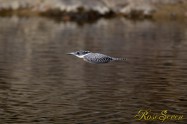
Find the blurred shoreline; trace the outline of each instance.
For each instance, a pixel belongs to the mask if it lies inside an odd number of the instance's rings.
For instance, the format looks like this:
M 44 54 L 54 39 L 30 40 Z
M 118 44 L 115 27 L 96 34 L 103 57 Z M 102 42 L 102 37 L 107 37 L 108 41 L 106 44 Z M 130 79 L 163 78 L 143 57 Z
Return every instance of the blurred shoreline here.
M 42 16 L 52 18 L 58 18 L 59 20 L 66 21 L 87 21 L 96 20 L 100 18 L 111 18 L 121 16 L 131 19 L 154 19 L 158 20 L 167 19 L 186 19 L 187 17 L 187 1 L 183 0 L 137 0 L 120 0 L 116 1 L 112 0 L 96 0 L 92 1 L 82 0 L 52 0 L 54 1 L 48 0 L 0 0 L 0 16 L 14 16 L 12 15 L 21 16 Z

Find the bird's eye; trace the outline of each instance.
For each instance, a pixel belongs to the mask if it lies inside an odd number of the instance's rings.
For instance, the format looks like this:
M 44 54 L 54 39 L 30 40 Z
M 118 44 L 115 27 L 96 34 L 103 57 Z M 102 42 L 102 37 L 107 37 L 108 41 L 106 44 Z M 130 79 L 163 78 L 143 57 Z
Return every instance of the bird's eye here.
M 78 51 L 77 54 L 80 54 Z

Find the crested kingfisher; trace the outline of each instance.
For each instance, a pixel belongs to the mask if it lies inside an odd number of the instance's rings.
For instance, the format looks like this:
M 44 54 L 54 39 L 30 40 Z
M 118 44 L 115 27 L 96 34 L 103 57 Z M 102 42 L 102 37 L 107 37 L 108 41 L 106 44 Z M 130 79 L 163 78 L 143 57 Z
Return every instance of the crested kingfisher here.
M 73 55 L 79 58 L 83 58 L 84 61 L 94 64 L 100 64 L 107 63 L 113 61 L 118 61 L 127 60 L 124 58 L 117 58 L 106 55 L 99 53 L 93 53 L 89 51 L 85 51 L 82 50 L 73 52 L 69 53 L 66 54 L 70 55 Z

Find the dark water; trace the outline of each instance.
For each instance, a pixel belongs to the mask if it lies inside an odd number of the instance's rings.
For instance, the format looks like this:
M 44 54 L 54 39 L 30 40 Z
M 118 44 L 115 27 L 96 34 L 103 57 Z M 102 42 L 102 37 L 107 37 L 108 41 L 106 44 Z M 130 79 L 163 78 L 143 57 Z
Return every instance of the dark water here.
M 3 124 L 11 123 L 18 124 L 121 124 L 128 123 L 157 124 L 161 121 L 137 121 L 134 117 L 140 109 L 150 110 L 155 113 L 159 113 L 163 110 L 168 110 L 168 114 L 175 114 L 187 116 L 187 24 L 175 21 L 167 22 L 158 22 L 142 21 L 134 22 L 119 18 L 110 20 L 100 20 L 94 24 L 90 24 L 78 25 L 72 22 L 61 23 L 50 20 L 38 18 L 19 18 L 14 17 L 10 18 L 0 18 L 0 122 Z M 114 62 L 103 65 L 95 65 L 87 63 L 75 57 L 66 55 L 65 53 L 81 49 L 98 52 L 117 57 L 126 57 L 129 62 Z M 185 124 L 185 119 L 178 121 L 167 121 L 167 123 L 172 124 L 178 123 Z

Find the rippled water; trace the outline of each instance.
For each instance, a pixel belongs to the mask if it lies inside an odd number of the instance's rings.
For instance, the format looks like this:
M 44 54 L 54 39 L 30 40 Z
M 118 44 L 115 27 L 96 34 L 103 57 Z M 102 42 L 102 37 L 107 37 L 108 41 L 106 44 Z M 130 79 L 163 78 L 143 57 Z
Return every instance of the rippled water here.
M 13 17 L 11 18 L 0 18 L 0 122 L 4 124 L 8 123 L 25 124 L 101 124 L 148 123 L 162 123 L 158 121 L 137 121 L 134 117 L 140 109 L 151 110 L 157 114 L 164 110 L 168 110 L 168 114 L 181 114 L 187 117 L 187 24 L 175 21 L 167 22 L 162 22 L 140 21 L 136 22 L 130 21 L 120 18 L 109 20 L 100 20 L 93 24 L 78 25 L 72 22 L 56 22 L 51 20 L 39 18 L 19 18 Z M 75 57 L 66 55 L 65 53 L 82 49 L 98 52 L 117 57 L 126 57 L 128 62 L 114 62 L 103 65 L 96 65 L 87 63 Z M 185 119 L 182 121 L 168 121 L 169 124 L 181 123 L 185 123 Z

